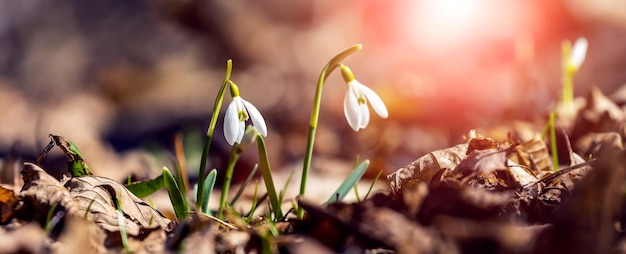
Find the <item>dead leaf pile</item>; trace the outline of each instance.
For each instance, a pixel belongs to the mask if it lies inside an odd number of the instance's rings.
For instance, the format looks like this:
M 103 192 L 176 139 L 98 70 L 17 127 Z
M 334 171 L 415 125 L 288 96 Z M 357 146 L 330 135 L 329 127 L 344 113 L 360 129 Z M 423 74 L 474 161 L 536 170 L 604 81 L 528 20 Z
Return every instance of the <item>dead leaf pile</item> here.
M 294 229 L 297 233 L 314 238 L 321 247 L 328 251 L 340 252 L 349 251 L 383 253 L 389 252 L 408 253 L 601 253 L 624 252 L 626 243 L 623 232 L 626 220 L 626 191 L 626 153 L 623 148 L 626 136 L 625 111 L 608 99 L 596 88 L 592 88 L 583 107 L 573 123 L 558 123 L 556 141 L 559 170 L 555 172 L 549 145 L 540 134 L 528 135 L 523 139 L 512 129 L 508 140 L 498 142 L 471 132 L 466 143 L 429 153 L 388 176 L 391 194 L 379 194 L 363 202 L 351 204 L 336 203 L 324 208 L 302 199 L 298 202 L 308 211 L 309 216 Z
M 129 244 L 134 250 L 151 252 L 164 250 L 166 234 L 172 227 L 171 221 L 131 193 L 122 185 L 108 178 L 89 176 L 69 178 L 61 182 L 51 176 L 38 166 L 31 163 L 25 163 L 21 172 L 24 182 L 23 188 L 15 197 L 14 203 L 19 200 L 19 205 L 13 205 L 15 212 L 10 215 L 20 221 L 36 221 L 44 228 L 50 228 L 52 237 L 56 236 L 69 241 L 70 246 L 79 244 L 86 246 L 94 252 L 103 252 L 115 250 L 122 251 L 120 228 L 115 200 L 119 199 L 125 222 L 124 226 L 131 240 Z M 74 231 L 84 231 L 84 236 L 89 236 L 78 242 L 73 239 L 64 238 L 61 234 L 71 232 L 62 228 L 71 221 L 85 221 L 91 221 L 91 225 L 85 223 L 80 227 L 75 228 Z M 67 245 L 59 248 L 68 248 Z

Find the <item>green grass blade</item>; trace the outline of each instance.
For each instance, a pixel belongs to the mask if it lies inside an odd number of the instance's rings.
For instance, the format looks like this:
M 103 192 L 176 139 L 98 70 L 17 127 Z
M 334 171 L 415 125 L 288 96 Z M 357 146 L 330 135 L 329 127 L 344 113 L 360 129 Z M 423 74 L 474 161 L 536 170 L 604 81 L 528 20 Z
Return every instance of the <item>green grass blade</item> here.
M 163 167 L 164 184 L 166 188 L 176 215 L 178 219 L 182 221 L 185 218 L 189 211 L 188 203 L 185 201 L 185 197 L 181 195 L 180 190 L 173 176 L 167 168 L 168 167 Z
M 248 225 L 250 224 L 252 220 L 257 207 L 258 197 L 258 179 L 255 183 L 255 186 L 253 199 L 252 203 L 251 208 L 247 216 L 246 222 Z
M 271 169 L 265 144 L 263 138 L 261 134 L 257 134 L 257 140 L 258 154 L 259 156 L 262 175 L 267 191 L 268 196 L 270 200 L 271 208 L 274 215 L 274 219 L 279 219 L 283 217 L 281 206 L 278 200 L 278 197 L 273 180 L 272 175 Z
M 359 181 L 361 179 L 369 165 L 369 160 L 365 160 L 354 169 L 353 171 L 344 181 L 339 187 L 324 204 L 325 205 L 329 204 L 333 202 L 341 201 L 349 192 Z
M 57 204 L 53 204 L 49 209 L 47 214 L 44 231 L 47 233 L 48 233 L 51 231 L 52 227 L 52 223 L 51 223 L 54 213 L 55 209 L 56 211 Z
M 236 194 L 231 201 L 230 204 L 231 207 L 234 206 L 234 205 L 245 189 L 254 176 L 258 168 L 258 164 L 255 164 L 252 170 L 245 181 L 244 182 L 239 188 Z
M 205 188 L 203 195 L 205 199 L 202 203 L 201 211 L 206 214 L 211 215 L 211 211 L 208 209 L 208 205 L 211 195 L 212 191 L 213 191 L 217 176 L 217 171 L 216 169 L 212 169 L 204 180 L 204 183 L 203 188 Z
M 131 253 L 130 248 L 129 250 L 127 231 L 126 233 L 125 217 L 121 207 L 121 195 L 117 195 L 116 200 L 116 205 L 118 221 L 118 225 L 120 230 L 120 234 L 122 243 L 125 253 Z
M 376 183 L 381 176 L 382 176 L 383 171 L 382 168 L 373 180 L 372 183 L 369 188 L 364 198 L 363 198 L 364 200 L 367 199 Z
M 279 203 L 282 204 L 284 199 L 284 196 L 286 192 L 291 181 L 295 171 L 292 170 L 288 176 L 288 177 L 284 185 L 282 190 L 280 191 L 279 198 Z
M 157 191 L 163 188 L 164 186 L 163 173 L 156 178 L 144 181 L 136 182 L 125 185 L 127 189 L 137 196 L 137 197 L 142 198 L 152 194 Z
M 187 195 L 187 190 L 184 178 L 188 177 L 186 173 L 187 172 L 183 173 L 180 162 L 177 158 L 173 162 L 174 167 L 176 175 L 175 180 L 177 184 L 178 189 L 182 197 L 186 197 Z M 188 199 L 184 198 L 183 201 L 188 203 L 184 206 L 189 207 L 189 204 Z

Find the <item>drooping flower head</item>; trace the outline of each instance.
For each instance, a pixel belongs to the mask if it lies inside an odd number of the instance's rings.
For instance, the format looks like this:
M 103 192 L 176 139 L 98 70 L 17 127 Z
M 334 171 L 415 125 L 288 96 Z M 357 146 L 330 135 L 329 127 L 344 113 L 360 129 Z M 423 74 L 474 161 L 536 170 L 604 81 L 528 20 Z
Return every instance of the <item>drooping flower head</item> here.
M 236 143 L 241 143 L 246 128 L 245 122 L 249 119 L 251 119 L 253 125 L 263 137 L 267 136 L 267 129 L 265 121 L 258 109 L 252 104 L 240 97 L 238 87 L 229 79 L 231 92 L 232 100 L 227 109 L 225 114 L 224 125 L 224 134 L 225 138 L 230 145 L 234 145 Z
M 359 129 L 363 129 L 368 125 L 370 118 L 370 113 L 367 105 L 369 100 L 369 102 L 376 113 L 382 118 L 388 118 L 388 112 L 386 107 L 381 98 L 371 89 L 362 84 L 354 78 L 353 74 L 347 66 L 340 64 L 343 79 L 347 84 L 347 92 L 344 98 L 344 114 L 349 124 L 354 131 L 358 131 Z
M 563 46 L 564 52 L 564 68 L 568 71 L 573 73 L 577 71 L 584 62 L 586 58 L 586 55 L 588 47 L 588 42 L 585 37 L 581 37 L 576 40 L 573 47 L 569 41 L 565 41 Z

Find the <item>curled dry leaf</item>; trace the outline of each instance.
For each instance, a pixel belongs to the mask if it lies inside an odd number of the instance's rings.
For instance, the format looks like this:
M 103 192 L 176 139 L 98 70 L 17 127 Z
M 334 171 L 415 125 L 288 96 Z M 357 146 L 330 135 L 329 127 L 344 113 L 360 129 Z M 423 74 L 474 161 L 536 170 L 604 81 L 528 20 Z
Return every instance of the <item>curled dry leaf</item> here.
M 171 222 L 159 212 L 151 207 L 145 202 L 135 196 L 122 185 L 108 178 L 92 176 L 69 178 L 63 185 L 70 190 L 70 194 L 76 201 L 78 211 L 82 214 L 88 211 L 89 215 L 87 217 L 92 219 L 103 228 L 109 231 L 114 232 L 119 231 L 119 227 L 116 209 L 116 199 L 120 197 L 120 204 L 126 218 L 125 226 L 129 235 L 139 235 L 143 229 L 153 229 L 160 228 L 166 230 Z
M 492 172 L 496 170 L 506 170 L 507 166 L 506 164 L 510 151 L 511 150 L 501 147 L 497 148 L 490 148 L 483 150 L 475 150 L 470 153 L 467 158 L 461 161 L 454 169 L 455 174 L 461 174 L 468 175 L 472 173 L 476 173 L 484 175 Z
M 22 173 L 25 184 L 18 197 L 28 201 L 40 214 L 46 214 L 51 206 L 55 204 L 64 208 L 69 215 L 82 218 L 88 213 L 87 219 L 94 222 L 102 228 L 110 232 L 117 232 L 119 229 L 115 199 L 120 198 L 122 211 L 124 212 L 126 229 L 127 233 L 134 236 L 140 235 L 144 230 L 157 229 L 169 230 L 170 221 L 154 209 L 131 193 L 120 184 L 108 178 L 88 176 L 68 179 L 62 184 L 38 166 L 31 163 L 25 163 Z
M 546 144 L 541 138 L 539 134 L 535 134 L 532 138 L 521 143 L 513 148 L 514 150 L 511 159 L 513 161 L 524 168 L 524 169 L 528 169 L 529 173 L 533 175 L 537 175 L 541 172 L 549 172 L 553 170 L 552 159 L 550 155 Z
M 446 168 L 450 169 L 454 168 L 466 157 L 466 153 L 468 149 L 468 145 L 467 143 L 461 144 L 448 148 L 431 152 L 423 156 L 406 166 L 387 176 L 390 181 L 390 185 L 393 192 L 397 194 L 402 189 L 404 184 L 411 180 L 418 180 L 426 182 L 430 182 L 433 176 L 442 169 Z
M 603 133 L 590 133 L 583 136 L 576 141 L 575 146 L 575 150 L 582 155 L 586 157 L 597 157 L 600 150 L 604 147 L 613 147 L 617 149 L 623 149 L 623 144 L 622 137 L 619 133 L 615 132 L 607 132 Z
M 24 181 L 24 185 L 21 191 L 17 196 L 18 200 L 23 200 L 32 207 L 35 217 L 44 216 L 52 206 L 56 205 L 64 208 L 69 215 L 76 216 L 81 216 L 78 210 L 78 207 L 68 190 L 58 181 L 53 177 L 45 172 L 42 168 L 32 163 L 25 163 L 21 173 Z
M 617 131 L 620 125 L 625 120 L 625 115 L 622 109 L 603 94 L 601 90 L 595 86 L 592 86 L 586 99 L 586 105 L 580 112 L 571 134 L 574 140 L 583 135 L 592 132 L 604 132 Z

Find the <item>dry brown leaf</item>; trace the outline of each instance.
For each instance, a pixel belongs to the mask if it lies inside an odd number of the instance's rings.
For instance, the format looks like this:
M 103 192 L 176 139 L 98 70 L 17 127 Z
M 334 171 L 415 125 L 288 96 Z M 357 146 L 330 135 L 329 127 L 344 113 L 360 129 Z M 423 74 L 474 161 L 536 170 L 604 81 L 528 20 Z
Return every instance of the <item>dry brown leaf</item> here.
M 585 134 L 592 132 L 606 132 L 617 131 L 620 125 L 625 119 L 623 110 L 603 94 L 601 90 L 595 86 L 592 86 L 586 100 L 586 104 L 584 108 L 580 110 L 578 117 L 570 135 L 575 139 Z
M 25 163 L 21 173 L 24 181 L 24 185 L 20 193 L 17 194 L 17 199 L 26 201 L 27 204 L 31 205 L 36 213 L 34 216 L 44 216 L 53 205 L 62 206 L 71 216 L 81 216 L 78 211 L 74 200 L 70 195 L 68 190 L 62 186 L 58 180 L 48 174 L 38 166 L 32 163 Z
M 482 175 L 489 174 L 496 170 L 505 170 L 508 168 L 506 164 L 510 151 L 510 149 L 499 147 L 501 148 L 491 148 L 483 150 L 475 150 L 468 155 L 466 159 L 462 160 L 454 169 L 455 174 L 459 174 L 468 175 L 472 173 L 476 173 Z
M 84 214 L 92 202 L 89 212 L 91 218 L 100 226 L 109 231 L 115 232 L 119 231 L 119 227 L 115 202 L 116 198 L 120 198 L 121 208 L 126 218 L 126 230 L 131 235 L 139 235 L 142 229 L 151 229 L 160 228 L 167 231 L 170 221 L 157 211 L 151 207 L 145 202 L 134 195 L 122 185 L 108 178 L 93 176 L 85 176 L 83 177 L 76 177 L 68 179 L 63 185 L 70 190 L 71 196 L 77 201 L 78 211 Z
M 615 132 L 608 132 L 604 133 L 590 133 L 585 135 L 578 139 L 575 143 L 575 148 L 576 152 L 586 157 L 596 157 L 601 149 L 608 146 L 617 148 L 618 149 L 623 149 L 623 143 L 622 138 L 619 133 Z
M 447 168 L 451 169 L 456 167 L 466 156 L 468 145 L 466 142 L 465 144 L 461 144 L 448 148 L 431 152 L 423 156 L 406 166 L 387 176 L 390 181 L 391 190 L 395 193 L 399 193 L 404 184 L 411 180 L 415 180 L 415 179 L 426 182 L 429 182 L 436 173 L 443 168 Z
M 552 163 L 552 159 L 550 155 L 546 144 L 541 138 L 539 134 L 535 134 L 532 139 L 523 142 L 513 148 L 514 150 L 512 155 L 511 160 L 527 169 L 529 169 L 531 174 L 536 175 L 540 172 L 544 172 L 552 171 L 553 168 Z
M 106 230 L 112 232 L 119 232 L 119 227 L 115 202 L 118 196 L 121 200 L 121 208 L 124 213 L 127 233 L 134 236 L 144 233 L 145 229 L 155 229 L 159 228 L 168 231 L 170 222 L 157 211 L 131 193 L 122 185 L 108 178 L 87 176 L 67 179 L 63 185 L 36 165 L 31 163 L 25 163 L 22 173 L 25 182 L 23 190 L 18 196 L 29 201 L 40 213 L 45 214 L 52 205 L 59 205 L 66 209 L 70 215 L 82 218 L 89 207 L 87 218 Z
M 13 211 L 14 211 L 14 207 L 17 201 L 13 190 L 2 186 L 0 186 L 0 222 L 4 223 L 5 222 L 12 217 Z

